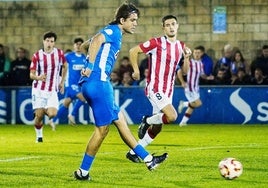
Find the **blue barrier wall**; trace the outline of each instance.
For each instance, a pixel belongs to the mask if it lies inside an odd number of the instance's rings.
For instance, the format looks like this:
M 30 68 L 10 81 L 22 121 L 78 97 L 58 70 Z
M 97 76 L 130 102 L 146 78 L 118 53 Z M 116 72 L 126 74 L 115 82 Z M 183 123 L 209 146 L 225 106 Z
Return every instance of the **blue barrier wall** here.
M 200 90 L 201 99 L 203 103 L 201 107 L 195 110 L 189 122 L 191 124 L 215 124 L 229 123 L 236 124 L 268 124 L 268 91 L 267 87 L 220 87 L 211 86 L 209 87 L 201 87 Z M 0 88 L 0 124 L 33 124 L 33 117 L 31 101 L 31 88 L 12 88 L 14 89 Z M 150 115 L 152 109 L 150 104 L 146 97 L 145 97 L 143 88 L 138 87 L 132 88 L 125 88 L 117 87 L 114 91 L 116 103 L 118 104 L 125 115 L 129 124 L 139 124 L 143 115 Z M 86 104 L 79 109 L 79 114 L 76 118 L 77 121 L 83 124 L 94 122 L 90 108 Z M 177 108 L 180 100 L 186 100 L 182 87 L 176 87 L 175 90 L 173 100 L 173 105 Z M 59 119 L 59 123 L 67 123 L 67 118 Z M 181 120 L 183 113 L 178 115 L 177 123 Z M 62 103 L 63 96 L 59 95 L 60 99 Z M 45 122 L 49 121 L 45 118 Z

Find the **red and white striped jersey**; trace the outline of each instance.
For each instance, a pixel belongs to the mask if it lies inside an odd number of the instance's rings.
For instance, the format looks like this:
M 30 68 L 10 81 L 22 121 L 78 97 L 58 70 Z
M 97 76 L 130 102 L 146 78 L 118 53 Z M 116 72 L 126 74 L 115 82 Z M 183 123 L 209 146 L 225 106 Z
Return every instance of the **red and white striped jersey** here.
M 199 92 L 199 79 L 202 74 L 204 74 L 203 65 L 202 61 L 201 60 L 197 60 L 191 59 L 189 62 L 189 68 L 187 74 L 187 87 L 189 91 L 194 92 Z
M 169 97 L 173 96 L 174 85 L 175 79 L 175 75 L 176 68 L 182 56 L 185 45 L 184 43 L 177 40 L 174 42 L 168 41 L 166 37 L 164 36 L 157 38 L 153 38 L 139 45 L 143 52 L 150 56 L 148 68 L 149 69 L 149 73 L 147 78 L 147 82 L 145 90 L 147 96 L 148 92 L 153 90 L 155 93 L 162 92 Z
M 54 48 L 52 52 L 48 54 L 41 49 L 34 54 L 32 58 L 31 67 L 30 65 L 30 70 L 34 70 L 36 71 L 36 75 L 46 74 L 46 81 L 44 82 L 40 80 L 34 80 L 31 87 L 36 88 L 45 91 L 58 91 L 58 87 L 60 82 L 60 74 L 61 66 L 66 62 L 65 58 L 64 53 L 61 49 Z

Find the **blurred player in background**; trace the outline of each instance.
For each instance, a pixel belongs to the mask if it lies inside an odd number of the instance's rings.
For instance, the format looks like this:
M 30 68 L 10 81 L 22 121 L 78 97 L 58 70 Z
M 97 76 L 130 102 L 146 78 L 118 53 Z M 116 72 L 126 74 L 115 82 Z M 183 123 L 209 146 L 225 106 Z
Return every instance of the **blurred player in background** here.
M 56 116 L 59 104 L 59 101 L 57 93 L 59 91 L 64 94 L 64 83 L 66 76 L 67 68 L 67 64 L 64 55 L 64 53 L 61 49 L 55 48 L 55 43 L 57 39 L 56 33 L 50 31 L 43 34 L 43 48 L 34 53 L 30 67 L 30 78 L 33 80 L 32 85 L 32 104 L 34 112 L 34 120 L 36 135 L 36 142 L 43 142 L 43 119 L 46 114 L 50 119 Z M 60 72 L 62 72 L 61 75 L 61 80 L 60 77 Z
M 179 80 L 181 84 L 184 89 L 185 95 L 188 101 L 180 101 L 179 107 L 178 108 L 178 112 L 181 113 L 184 107 L 188 107 L 180 123 L 180 126 L 185 126 L 190 118 L 195 108 L 199 107 L 203 104 L 202 103 L 200 99 L 199 86 L 199 78 L 201 77 L 204 79 L 211 80 L 215 79 L 213 75 L 207 76 L 205 73 L 203 68 L 204 66 L 201 60 L 202 52 L 202 50 L 198 47 L 196 47 L 193 52 L 193 57 L 191 60 L 189 56 L 185 56 L 183 64 L 183 65 L 180 66 L 184 68 L 183 69 L 181 68 L 177 71 L 177 75 Z M 183 78 L 183 74 L 187 74 L 186 78 L 186 82 Z
M 95 129 L 87 145 L 86 151 L 79 169 L 74 172 L 74 177 L 79 180 L 90 180 L 89 172 L 96 155 L 103 141 L 107 135 L 109 130 L 109 126 L 112 122 L 116 126 L 122 139 L 129 147 L 133 149 L 138 156 L 144 161 L 149 171 L 154 169 L 167 158 L 167 152 L 160 156 L 153 156 L 146 151 L 142 146 L 138 144 L 135 138 L 128 127 L 126 120 L 119 108 L 115 103 L 113 92 L 113 87 L 110 81 L 110 76 L 114 66 L 118 54 L 121 48 L 122 38 L 122 34 L 133 34 L 137 26 L 137 22 L 140 12 L 132 3 L 124 3 L 117 9 L 114 20 L 101 30 L 90 40 L 86 41 L 83 45 L 86 49 L 88 48 L 88 60 L 87 64 L 81 73 L 83 75 L 80 81 L 82 88 L 82 92 L 88 103 L 92 109 L 95 121 Z
M 176 68 L 185 50 L 188 49 L 183 42 L 177 40 L 177 33 L 179 26 L 179 24 L 176 17 L 172 15 L 167 15 L 162 18 L 162 28 L 165 36 L 151 39 L 130 49 L 130 59 L 134 72 L 132 76 L 136 80 L 140 80 L 140 75 L 138 63 L 138 54 L 143 53 L 148 54 L 150 59 L 148 67 L 149 71 L 147 78 L 147 81 L 145 89 L 145 93 L 153 108 L 153 115 L 149 116 L 144 116 L 138 130 L 139 143 L 144 147 L 150 144 L 161 131 L 163 124 L 168 124 L 174 122 L 177 118 L 177 112 L 172 103 L 173 94 L 176 75 Z M 140 162 L 139 158 L 132 149 L 125 155 L 128 159 L 134 162 Z
M 76 124 L 75 119 L 75 118 L 78 113 L 79 108 L 84 104 L 86 103 L 86 101 L 82 94 L 80 86 L 79 87 L 78 82 L 81 76 L 81 71 L 86 61 L 86 56 L 82 53 L 81 48 L 81 44 L 84 42 L 82 38 L 76 38 L 75 37 L 73 46 L 74 50 L 73 52 L 69 52 L 65 54 L 65 57 L 68 64 L 68 69 L 65 84 L 65 97 L 63 103 L 60 107 L 58 111 L 57 116 L 55 117 L 49 122 L 53 130 L 55 130 L 55 123 L 58 118 L 61 118 L 67 115 L 69 106 L 72 101 L 76 99 L 72 112 L 68 115 L 69 122 L 74 125 Z

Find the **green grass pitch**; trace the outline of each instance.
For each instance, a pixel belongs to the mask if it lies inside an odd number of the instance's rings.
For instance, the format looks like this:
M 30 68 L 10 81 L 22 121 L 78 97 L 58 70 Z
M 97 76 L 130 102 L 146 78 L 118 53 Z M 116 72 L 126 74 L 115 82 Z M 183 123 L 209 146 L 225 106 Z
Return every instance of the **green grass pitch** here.
M 161 154 L 168 151 L 169 158 L 154 171 L 149 171 L 143 163 L 135 164 L 126 159 L 125 155 L 129 148 L 121 140 L 115 127 L 111 126 L 110 131 L 101 148 L 94 162 L 90 174 L 93 181 L 77 181 L 72 176 L 73 171 L 77 169 L 80 165 L 87 142 L 94 128 L 92 125 L 81 125 L 74 127 L 67 125 L 59 125 L 56 131 L 52 132 L 49 126 L 44 127 L 44 143 L 35 143 L 35 134 L 33 126 L 23 125 L 0 125 L 0 188 L 11 187 L 51 187 L 55 188 L 60 187 L 77 187 L 81 188 L 86 187 L 136 188 L 149 187 L 156 187 L 171 188 L 176 187 L 199 188 L 268 188 L 268 125 L 192 125 L 185 127 L 180 127 L 176 125 L 167 125 L 163 127 L 162 131 L 151 145 L 146 148 L 151 153 Z M 238 178 L 234 180 L 226 180 L 221 177 L 218 170 L 218 164 L 224 157 L 235 157 L 243 164 L 244 170 L 242 175 Z M 130 128 L 136 137 L 137 135 L 137 126 L 131 124 Z

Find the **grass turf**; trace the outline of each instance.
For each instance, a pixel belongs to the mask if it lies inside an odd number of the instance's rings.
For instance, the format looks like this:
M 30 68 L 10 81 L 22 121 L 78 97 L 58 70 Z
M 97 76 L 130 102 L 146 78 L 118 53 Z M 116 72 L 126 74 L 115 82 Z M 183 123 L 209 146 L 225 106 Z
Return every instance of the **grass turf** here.
M 133 187 L 137 188 L 142 187 L 165 187 L 169 188 L 176 187 L 203 188 L 222 188 L 226 187 L 231 188 L 260 188 L 268 187 L 268 125 L 192 125 L 185 127 L 181 127 L 174 125 L 164 126 L 160 135 L 146 149 L 152 153 L 161 154 L 164 152 L 169 152 L 169 158 L 153 172 L 148 171 L 143 163 L 136 164 L 131 162 L 126 159 L 125 155 L 128 150 L 127 146 L 121 140 L 115 127 L 111 126 L 110 131 L 101 148 L 94 162 L 90 174 L 93 181 L 76 181 L 72 176 L 73 171 L 77 169 L 80 165 L 87 142 L 93 130 L 93 125 L 81 125 L 74 127 L 67 125 L 59 125 L 55 132 L 51 131 L 49 125 L 44 127 L 44 143 L 35 143 L 35 134 L 33 126 L 21 125 L 0 125 L 0 187 L 75 187 L 103 187 L 120 188 Z M 234 180 L 226 180 L 221 177 L 217 168 L 219 161 L 226 157 L 234 157 L 242 162 L 244 169 L 243 174 L 238 178 Z M 137 126 L 132 125 L 130 128 L 136 137 Z

